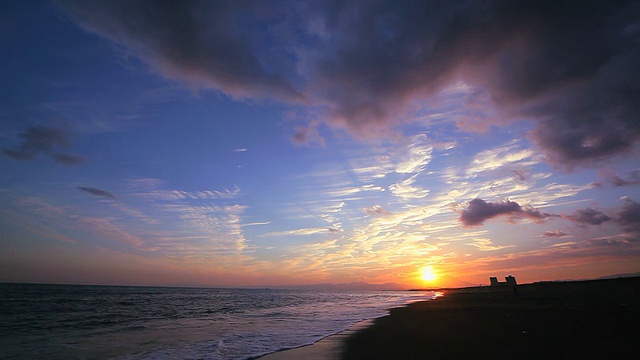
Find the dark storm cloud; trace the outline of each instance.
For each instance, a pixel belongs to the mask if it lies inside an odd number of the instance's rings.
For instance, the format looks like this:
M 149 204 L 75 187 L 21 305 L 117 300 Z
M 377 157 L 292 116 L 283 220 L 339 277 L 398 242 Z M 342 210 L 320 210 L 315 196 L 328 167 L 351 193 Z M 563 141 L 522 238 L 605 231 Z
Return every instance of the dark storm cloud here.
M 3 154 L 17 160 L 28 161 L 33 160 L 39 156 L 48 156 L 58 163 L 66 165 L 77 165 L 83 162 L 83 157 L 60 152 L 57 149 L 70 147 L 70 135 L 65 129 L 52 127 L 38 126 L 34 126 L 29 128 L 20 135 L 22 142 L 20 146 L 16 149 L 6 149 L 2 150 Z
M 212 87 L 236 97 L 271 97 L 279 99 L 296 99 L 300 97 L 284 75 L 285 69 L 290 69 L 291 65 L 287 58 L 287 51 L 270 38 L 266 26 L 261 25 L 262 21 L 279 21 L 270 17 L 268 6 L 257 1 L 252 3 L 231 1 L 160 1 L 150 0 L 72 1 L 58 1 L 80 25 L 126 47 L 128 51 L 142 58 L 170 77 L 184 81 L 194 87 Z
M 470 201 L 466 209 L 460 212 L 459 221 L 465 226 L 471 226 L 480 225 L 486 220 L 500 216 L 508 215 L 513 218 L 528 218 L 536 222 L 540 222 L 556 215 L 544 213 L 530 207 L 522 207 L 516 202 L 507 200 L 493 203 L 477 198 Z
M 564 218 L 576 222 L 586 224 L 595 225 L 599 225 L 603 223 L 611 220 L 611 217 L 597 210 L 590 208 L 576 210 L 572 215 L 565 215 Z
M 215 88 L 232 96 L 253 98 L 268 97 L 318 106 L 325 110 L 323 121 L 357 135 L 367 136 L 411 118 L 415 110 L 444 88 L 461 80 L 487 94 L 505 120 L 526 118 L 537 122 L 529 136 L 546 152 L 548 161 L 570 168 L 576 165 L 585 165 L 631 151 L 640 139 L 640 39 L 640 4 L 636 1 L 561 1 L 557 0 L 487 1 L 338 1 L 212 2 L 184 1 L 62 1 L 72 17 L 84 27 L 122 45 L 169 76 L 192 85 Z M 489 128 L 478 123 L 500 124 L 495 115 L 476 119 L 465 128 Z
M 115 199 L 115 196 L 107 191 L 96 188 L 91 187 L 77 186 L 76 189 L 80 190 L 96 196 L 106 197 Z

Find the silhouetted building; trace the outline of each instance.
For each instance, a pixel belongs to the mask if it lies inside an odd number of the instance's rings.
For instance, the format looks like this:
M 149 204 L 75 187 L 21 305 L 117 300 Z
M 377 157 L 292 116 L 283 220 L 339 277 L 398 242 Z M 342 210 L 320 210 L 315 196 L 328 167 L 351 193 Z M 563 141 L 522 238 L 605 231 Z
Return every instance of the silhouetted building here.
M 497 278 L 498 277 L 490 277 L 490 285 L 493 286 L 513 286 L 517 285 L 516 278 L 510 275 L 506 277 L 505 278 L 505 282 L 499 282 Z

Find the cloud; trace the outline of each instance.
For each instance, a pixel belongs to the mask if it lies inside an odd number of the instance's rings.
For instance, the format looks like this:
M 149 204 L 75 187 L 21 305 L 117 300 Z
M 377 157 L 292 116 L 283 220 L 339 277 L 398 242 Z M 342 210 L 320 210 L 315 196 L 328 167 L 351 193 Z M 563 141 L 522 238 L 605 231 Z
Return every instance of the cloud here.
M 71 154 L 61 153 L 55 153 L 51 155 L 51 157 L 55 162 L 65 165 L 79 165 L 83 163 L 85 159 L 81 156 Z
M 310 126 L 304 127 L 298 125 L 295 129 L 295 132 L 291 138 L 293 143 L 299 145 L 309 145 L 315 143 L 324 146 L 325 144 L 325 140 L 319 132 L 316 127 Z
M 586 224 L 595 225 L 599 225 L 603 223 L 611 220 L 611 218 L 602 212 L 596 210 L 591 208 L 586 208 L 577 210 L 571 215 L 565 215 L 564 218 L 576 222 Z
M 558 230 L 554 230 L 550 231 L 545 231 L 542 236 L 548 238 L 555 237 L 559 238 L 566 237 L 568 234 L 562 231 Z
M 426 135 L 421 134 L 412 137 L 411 142 L 407 145 L 404 153 L 400 155 L 401 160 L 397 165 L 395 171 L 400 174 L 413 174 L 422 172 L 431 161 L 433 148 L 428 142 Z
M 640 138 L 640 91 L 640 57 L 638 15 L 640 7 L 636 1 L 604 2 L 576 2 L 551 0 L 438 2 L 430 1 L 311 2 L 281 1 L 264 3 L 260 1 L 170 2 L 123 1 L 61 1 L 71 18 L 86 29 L 122 46 L 129 54 L 139 57 L 168 77 L 198 88 L 212 88 L 237 98 L 268 98 L 311 105 L 318 110 L 322 121 L 335 128 L 345 129 L 357 136 L 372 136 L 413 119 L 441 93 L 453 85 L 463 83 L 469 96 L 466 112 L 460 119 L 465 129 L 485 129 L 517 119 L 530 119 L 536 124 L 529 135 L 546 154 L 547 161 L 570 168 L 576 165 L 586 165 L 632 151 Z M 305 132 L 297 130 L 293 141 L 303 142 L 309 140 Z
M 640 170 L 635 170 L 629 171 L 626 178 L 621 177 L 609 171 L 603 170 L 599 171 L 599 175 L 604 178 L 604 182 L 595 182 L 590 185 L 597 188 L 603 187 L 605 183 L 613 186 L 614 187 L 620 187 L 629 186 L 640 185 Z
M 481 225 L 486 220 L 500 216 L 509 215 L 515 218 L 529 218 L 537 222 L 545 220 L 556 215 L 541 212 L 531 207 L 522 207 L 517 202 L 506 200 L 494 203 L 489 202 L 476 198 L 469 202 L 467 208 L 460 212 L 459 221 L 465 226 L 472 226 Z
M 513 140 L 503 146 L 493 149 L 482 151 L 475 156 L 467 172 L 468 176 L 476 176 L 481 173 L 492 171 L 506 167 L 518 165 L 519 166 L 528 166 L 536 164 L 538 161 L 534 160 L 534 151 L 530 149 L 518 149 L 518 140 Z M 521 170 L 512 170 L 521 182 L 528 179 Z
M 116 197 L 112 194 L 106 191 L 99 189 L 91 187 L 77 186 L 76 189 L 83 191 L 96 196 L 112 198 L 115 199 Z
M 429 193 L 430 190 L 418 187 L 412 185 L 416 182 L 416 175 L 409 178 L 391 185 L 389 186 L 389 190 L 396 196 L 405 200 L 412 199 L 424 199 Z
M 514 245 L 503 246 L 494 244 L 490 239 L 482 238 L 477 238 L 473 240 L 473 242 L 467 244 L 473 246 L 479 249 L 479 251 L 493 251 L 500 250 L 506 248 L 513 247 Z
M 538 125 L 530 135 L 548 154 L 548 160 L 565 165 L 590 162 L 628 151 L 637 143 L 640 133 L 637 85 L 640 73 L 636 65 L 640 59 L 637 42 L 640 32 L 636 23 L 638 7 L 634 2 L 574 4 L 563 1 L 487 2 L 478 1 L 439 3 L 416 1 L 390 4 L 390 2 L 354 3 L 337 8 L 326 5 L 324 23 L 329 43 L 316 54 L 314 90 L 329 104 L 334 122 L 358 133 L 367 133 L 372 125 L 388 126 L 407 118 L 419 99 L 428 98 L 461 78 L 470 85 L 487 91 L 504 116 L 511 118 L 523 117 L 537 121 Z M 493 116 L 474 120 L 496 124 Z
M 379 205 L 376 205 L 370 208 L 363 208 L 362 210 L 367 214 L 371 216 L 377 217 L 378 216 L 385 216 L 390 215 L 393 213 L 383 208 Z
M 621 207 L 616 214 L 615 220 L 618 224 L 622 225 L 624 230 L 638 234 L 640 234 L 640 204 L 639 204 L 627 197 L 623 198 L 624 203 Z
M 262 237 L 272 237 L 293 236 L 299 236 L 320 234 L 331 233 L 333 234 L 340 233 L 340 230 L 335 228 L 302 228 L 304 229 L 285 230 L 287 231 L 270 232 L 259 235 Z
M 25 161 L 30 161 L 35 159 L 39 156 L 47 156 L 51 158 L 56 162 L 65 165 L 77 165 L 82 163 L 84 159 L 79 156 L 58 151 L 61 148 L 67 148 L 71 146 L 69 131 L 61 128 L 40 126 L 31 126 L 20 135 L 23 143 L 16 149 L 6 149 L 2 150 L 3 154 L 16 160 Z
M 240 194 L 241 190 L 236 186 L 233 190 L 225 189 L 224 191 L 214 190 L 191 191 L 175 190 L 156 190 L 138 194 L 143 197 L 165 201 L 186 200 L 195 200 L 218 199 L 232 199 L 236 197 Z
M 524 171 L 520 170 L 513 170 L 514 175 L 517 180 L 522 182 L 530 180 L 529 179 L 529 177 Z
M 629 237 L 624 234 L 616 235 L 597 238 L 591 239 L 588 242 L 590 245 L 598 247 L 602 246 L 609 247 L 621 247 L 626 245 L 630 245 L 640 242 L 640 238 L 636 237 Z
M 287 59 L 288 51 L 281 43 L 269 38 L 270 34 L 261 24 L 268 20 L 277 21 L 269 17 L 268 8 L 255 1 L 251 6 L 234 1 L 206 2 L 181 1 L 177 2 L 135 1 L 112 1 L 106 2 L 94 1 L 82 2 L 61 0 L 60 4 L 78 24 L 86 29 L 125 47 L 128 52 L 137 56 L 158 69 L 167 77 L 185 82 L 194 88 L 213 88 L 238 98 L 266 97 L 290 100 L 302 98 L 289 80 L 287 70 L 293 66 Z

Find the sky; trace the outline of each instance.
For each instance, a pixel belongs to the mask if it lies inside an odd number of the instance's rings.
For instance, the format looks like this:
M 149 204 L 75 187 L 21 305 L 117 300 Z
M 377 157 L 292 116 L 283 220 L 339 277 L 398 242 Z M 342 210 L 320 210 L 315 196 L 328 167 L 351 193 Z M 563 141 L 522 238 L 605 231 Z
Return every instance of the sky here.
M 640 272 L 640 3 L 631 1 L 122 1 L 2 1 L 0 13 L 0 281 L 93 284 L 213 286 L 275 286 L 329 283 L 396 283 L 406 287 L 487 285 L 488 277 L 514 275 L 519 282 L 589 278 Z

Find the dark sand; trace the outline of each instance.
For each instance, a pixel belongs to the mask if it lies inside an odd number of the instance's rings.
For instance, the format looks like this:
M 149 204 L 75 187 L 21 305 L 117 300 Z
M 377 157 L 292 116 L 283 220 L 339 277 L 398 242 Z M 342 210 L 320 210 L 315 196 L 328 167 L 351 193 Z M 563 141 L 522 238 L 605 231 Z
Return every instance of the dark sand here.
M 619 279 L 574 282 L 538 283 L 517 286 L 517 297 L 512 287 L 498 288 L 485 287 L 464 289 L 444 290 L 444 296 L 432 301 L 416 303 L 404 308 L 393 309 L 390 315 L 376 320 L 372 326 L 359 331 L 343 340 L 342 359 L 603 359 L 623 359 L 640 358 L 640 278 L 623 278 Z

